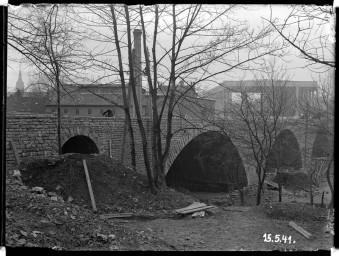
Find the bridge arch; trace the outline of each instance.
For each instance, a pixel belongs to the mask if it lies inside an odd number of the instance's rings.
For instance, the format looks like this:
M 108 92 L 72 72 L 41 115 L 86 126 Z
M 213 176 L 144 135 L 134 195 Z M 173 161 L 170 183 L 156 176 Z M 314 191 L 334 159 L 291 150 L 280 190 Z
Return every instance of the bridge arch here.
M 100 153 L 104 152 L 104 148 L 99 136 L 93 131 L 86 127 L 77 126 L 73 126 L 73 127 L 62 129 L 61 134 L 61 145 L 64 146 L 70 139 L 74 138 L 78 139 L 78 143 L 80 138 L 83 142 L 87 141 L 89 144 L 93 144 L 89 141 L 92 141 L 96 147 L 98 151 L 98 153 Z M 56 143 L 53 147 L 54 151 L 58 152 L 58 149 Z M 97 150 L 93 149 L 93 152 Z M 92 148 L 95 148 L 93 145 Z
M 217 131 L 209 131 L 198 134 L 194 137 L 192 133 L 179 140 L 174 147 L 176 151 L 172 153 L 170 161 L 173 163 L 168 169 L 166 173 L 166 181 L 167 185 L 172 186 L 178 185 L 190 189 L 190 190 L 215 192 L 220 191 L 229 191 L 229 189 L 234 189 L 241 188 L 248 185 L 247 177 L 243 162 L 237 149 L 229 137 L 224 134 Z
M 301 152 L 297 138 L 293 132 L 289 129 L 284 129 L 279 133 L 274 142 L 271 150 L 268 155 L 267 162 L 268 171 L 272 171 L 274 169 L 281 168 L 298 170 L 302 168 L 302 161 Z
M 76 135 L 65 142 L 62 147 L 62 154 L 69 153 L 75 153 L 88 154 L 99 153 L 99 150 L 95 143 L 89 137 L 82 135 Z

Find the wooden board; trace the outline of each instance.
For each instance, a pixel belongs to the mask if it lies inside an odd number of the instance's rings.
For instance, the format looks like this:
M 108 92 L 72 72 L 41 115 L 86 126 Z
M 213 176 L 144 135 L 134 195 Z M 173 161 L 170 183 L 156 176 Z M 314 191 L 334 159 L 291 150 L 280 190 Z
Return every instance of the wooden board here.
M 83 159 L 83 162 L 86 178 L 89 192 L 92 205 L 93 211 L 96 212 L 97 210 L 94 197 L 93 193 L 90 179 L 87 167 L 86 161 L 87 160 Z
M 205 210 L 207 209 L 216 208 L 216 206 L 201 206 L 203 207 L 199 207 L 183 211 L 176 210 L 177 213 L 182 214 L 187 214 L 196 212 Z
M 302 228 L 297 225 L 297 224 L 293 222 L 289 222 L 289 225 L 294 228 L 294 229 L 300 233 L 308 239 L 314 238 L 312 237 L 314 236 Z
M 17 151 L 16 144 L 15 145 L 14 141 L 10 140 L 12 150 L 13 150 L 17 166 L 19 166 L 20 162 L 19 156 Z
M 103 214 L 99 216 L 104 219 L 117 218 L 125 218 L 132 217 L 133 214 L 131 213 L 118 213 L 116 214 L 113 213 L 109 214 Z
M 264 181 L 264 183 L 266 183 L 268 185 L 277 189 L 279 189 L 279 187 L 277 183 L 270 181 Z
M 175 210 L 176 211 L 180 212 L 188 210 L 198 208 L 196 207 L 200 207 L 207 206 L 207 205 L 203 203 L 196 202 L 187 207 Z

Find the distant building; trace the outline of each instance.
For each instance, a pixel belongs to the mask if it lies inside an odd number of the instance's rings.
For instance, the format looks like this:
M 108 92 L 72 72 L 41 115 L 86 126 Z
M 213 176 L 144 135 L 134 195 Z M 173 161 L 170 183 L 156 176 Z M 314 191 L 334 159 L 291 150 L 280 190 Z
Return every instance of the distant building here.
M 22 73 L 20 69 L 18 79 L 16 83 L 16 92 L 12 93 L 7 93 L 7 103 L 6 107 L 7 109 L 7 113 L 21 113 L 25 114 L 30 113 L 45 113 L 46 94 L 41 92 L 26 92 L 25 89 L 24 83 L 22 79 Z
M 19 74 L 18 81 L 17 79 L 16 86 L 16 90 L 19 90 L 23 92 L 24 90 L 24 83 L 22 79 L 22 73 L 20 68 Z
M 60 93 L 60 106 L 62 115 L 79 116 L 111 116 L 124 117 L 123 105 L 122 88 L 121 84 L 93 84 L 71 85 L 62 85 Z M 178 85 L 178 95 L 175 96 L 178 103 L 174 109 L 175 114 L 174 117 L 190 117 L 192 118 L 204 116 L 204 117 L 211 116 L 214 110 L 214 100 L 199 98 L 193 86 L 185 85 L 182 80 Z M 150 117 L 151 109 L 151 98 L 148 92 L 142 87 L 141 48 L 141 29 L 134 29 L 134 47 L 133 51 L 134 67 L 134 72 L 137 98 L 138 98 L 140 112 L 143 117 Z M 57 113 L 57 98 L 55 90 L 50 90 L 46 104 L 46 113 Z M 159 108 L 162 104 L 168 87 L 159 84 L 157 101 Z M 136 117 L 133 98 L 131 95 L 130 102 L 130 107 L 131 117 Z M 168 108 L 166 107 L 163 114 L 167 115 Z M 182 97 L 179 97 L 182 93 L 186 94 Z
M 214 88 L 208 91 L 208 98 L 215 100 L 215 110 L 221 118 L 230 115 L 228 105 L 236 102 L 237 98 L 241 98 L 241 94 L 250 94 L 257 95 L 257 97 L 266 97 L 262 94 L 273 92 L 273 89 L 269 88 L 271 85 L 271 81 L 265 80 L 247 80 L 243 81 L 226 81 Z M 300 116 L 302 113 L 303 105 L 305 101 L 317 97 L 317 88 L 318 90 L 317 82 L 311 81 L 280 81 L 274 81 L 274 87 L 284 91 L 288 97 L 288 103 L 289 110 L 286 114 L 286 116 Z M 268 89 L 263 91 L 262 86 L 266 86 Z

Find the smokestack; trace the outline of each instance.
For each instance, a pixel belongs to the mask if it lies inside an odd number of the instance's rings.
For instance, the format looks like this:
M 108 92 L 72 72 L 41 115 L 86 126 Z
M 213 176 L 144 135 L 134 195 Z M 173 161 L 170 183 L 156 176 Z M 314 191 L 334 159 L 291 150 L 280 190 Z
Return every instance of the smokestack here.
M 134 37 L 134 54 L 135 54 L 134 58 L 135 64 L 134 62 L 135 67 L 134 74 L 135 74 L 136 84 L 137 86 L 141 86 L 142 85 L 141 66 L 141 37 L 142 33 L 140 29 L 136 29 L 133 31 Z

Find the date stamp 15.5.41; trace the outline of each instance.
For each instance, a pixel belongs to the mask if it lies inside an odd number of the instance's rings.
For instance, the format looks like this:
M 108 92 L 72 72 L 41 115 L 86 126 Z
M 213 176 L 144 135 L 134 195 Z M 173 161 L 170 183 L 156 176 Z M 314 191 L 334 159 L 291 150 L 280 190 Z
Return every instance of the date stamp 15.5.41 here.
M 281 235 L 277 234 L 273 236 L 274 235 L 270 234 L 265 233 L 263 236 L 264 238 L 264 242 L 275 243 L 286 243 L 290 244 L 295 243 L 295 240 L 292 240 L 292 237 L 290 236 Z

